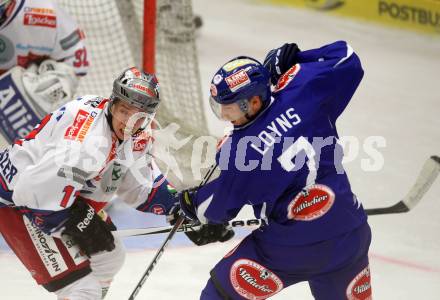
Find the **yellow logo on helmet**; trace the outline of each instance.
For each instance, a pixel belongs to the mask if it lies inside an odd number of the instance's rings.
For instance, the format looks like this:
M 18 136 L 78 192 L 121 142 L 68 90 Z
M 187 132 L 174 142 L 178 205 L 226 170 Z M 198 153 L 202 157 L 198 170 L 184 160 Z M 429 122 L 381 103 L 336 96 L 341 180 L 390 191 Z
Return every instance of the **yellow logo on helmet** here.
M 248 64 L 251 64 L 256 65 L 258 64 L 254 61 L 250 59 L 236 59 L 226 64 L 222 67 L 224 71 L 229 72 L 237 68 L 238 67 Z

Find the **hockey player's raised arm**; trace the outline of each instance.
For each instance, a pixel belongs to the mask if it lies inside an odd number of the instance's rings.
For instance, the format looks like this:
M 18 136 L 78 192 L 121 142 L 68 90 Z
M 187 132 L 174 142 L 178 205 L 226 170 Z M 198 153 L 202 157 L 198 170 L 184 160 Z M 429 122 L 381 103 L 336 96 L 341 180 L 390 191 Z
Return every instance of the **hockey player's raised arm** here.
M 310 97 L 313 101 L 327 109 L 331 121 L 335 122 L 338 117 L 346 107 L 362 79 L 364 73 L 359 58 L 354 51 L 351 46 L 344 41 L 339 41 L 320 48 L 299 52 L 297 58 L 302 70 L 299 72 L 304 72 L 308 81 L 306 85 L 313 97 Z
M 296 44 L 285 44 L 279 48 L 273 49 L 267 54 L 264 64 L 270 75 L 271 81 L 274 86 L 274 95 L 280 94 L 283 91 L 302 91 L 303 95 L 301 99 L 318 108 L 322 107 L 326 109 L 331 121 L 335 122 L 337 118 L 344 110 L 353 95 L 363 76 L 363 70 L 359 58 L 349 44 L 344 41 L 338 41 L 319 48 L 300 52 Z

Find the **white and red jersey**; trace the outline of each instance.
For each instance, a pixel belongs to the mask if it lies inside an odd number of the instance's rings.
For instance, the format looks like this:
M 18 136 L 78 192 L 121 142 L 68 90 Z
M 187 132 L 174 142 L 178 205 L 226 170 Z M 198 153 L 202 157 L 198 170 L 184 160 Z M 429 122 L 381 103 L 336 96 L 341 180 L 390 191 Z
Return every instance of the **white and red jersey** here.
M 86 49 L 84 42 L 84 34 L 79 28 L 74 19 L 65 12 L 57 5 L 51 1 L 47 0 L 15 0 L 8 9 L 6 19 L 0 27 L 0 74 L 8 70 L 17 65 L 26 68 L 33 62 L 38 63 L 45 59 L 49 58 L 73 66 L 77 75 L 85 75 L 89 66 Z
M 163 211 L 157 212 L 158 207 L 144 208 L 151 203 L 152 193 L 157 195 L 158 185 L 167 184 L 150 155 L 152 144 L 151 131 L 145 130 L 139 134 L 121 142 L 116 137 L 109 125 L 106 115 L 109 103 L 107 99 L 95 96 L 84 96 L 70 102 L 56 111 L 46 116 L 36 128 L 26 137 L 0 152 L 0 195 L 5 205 L 8 196 L 16 207 L 21 207 L 36 213 L 31 219 L 35 220 L 35 215 L 47 216 L 62 211 L 71 206 L 78 195 L 85 200 L 99 212 L 110 201 L 115 194 L 131 206 L 136 207 L 141 210 L 165 214 L 172 202 L 172 197 L 166 196 L 162 202 Z M 52 222 L 62 221 L 66 217 L 61 215 Z M 56 223 L 48 227 L 56 227 Z

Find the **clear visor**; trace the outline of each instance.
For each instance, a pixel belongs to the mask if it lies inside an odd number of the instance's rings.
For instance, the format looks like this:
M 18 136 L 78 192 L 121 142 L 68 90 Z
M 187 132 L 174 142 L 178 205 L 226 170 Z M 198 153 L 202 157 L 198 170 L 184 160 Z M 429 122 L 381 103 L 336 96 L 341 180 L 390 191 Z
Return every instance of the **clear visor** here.
M 229 104 L 221 104 L 215 101 L 213 97 L 211 96 L 209 100 L 211 108 L 216 116 L 221 120 L 227 121 L 231 122 L 236 121 L 242 118 L 246 115 L 246 111 L 244 110 L 240 107 L 240 103 L 246 103 L 249 101 L 247 100 L 240 100 L 236 102 Z

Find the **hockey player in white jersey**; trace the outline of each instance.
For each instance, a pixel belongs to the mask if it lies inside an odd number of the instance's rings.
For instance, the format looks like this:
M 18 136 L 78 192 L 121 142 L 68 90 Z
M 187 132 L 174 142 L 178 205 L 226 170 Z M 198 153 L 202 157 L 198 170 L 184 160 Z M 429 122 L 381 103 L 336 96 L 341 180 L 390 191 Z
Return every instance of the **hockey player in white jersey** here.
M 108 99 L 95 96 L 80 97 L 46 116 L 31 133 L 0 152 L 0 231 L 8 244 L 39 284 L 57 295 L 58 299 L 76 300 L 99 299 L 104 296 L 113 277 L 122 265 L 125 253 L 120 241 L 110 232 L 115 226 L 103 214 L 103 208 L 113 196 L 117 195 L 125 202 L 141 211 L 168 213 L 175 201 L 166 180 L 156 166 L 151 155 L 152 140 L 151 123 L 159 103 L 159 87 L 156 77 L 133 68 L 124 71 L 114 82 L 112 96 Z
M 0 132 L 9 143 L 28 134 L 32 129 L 44 116 L 72 99 L 80 77 L 86 74 L 89 64 L 87 56 L 87 50 L 84 43 L 84 35 L 72 18 L 53 2 L 49 0 L 0 0 L 0 128 Z

